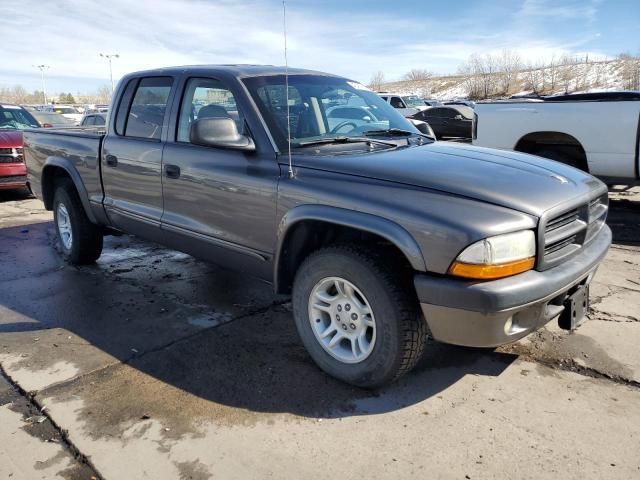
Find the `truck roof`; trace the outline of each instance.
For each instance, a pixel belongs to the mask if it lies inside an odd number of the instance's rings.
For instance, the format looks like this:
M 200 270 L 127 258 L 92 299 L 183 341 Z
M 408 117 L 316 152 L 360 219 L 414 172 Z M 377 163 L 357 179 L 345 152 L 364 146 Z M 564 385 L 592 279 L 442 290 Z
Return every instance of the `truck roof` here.
M 182 74 L 186 72 L 203 74 L 201 73 L 238 77 L 268 76 L 283 75 L 287 72 L 286 66 L 263 65 L 243 64 L 210 64 L 208 65 L 190 65 L 170 67 L 165 67 L 156 69 L 133 72 L 126 77 L 135 76 L 166 75 Z M 289 67 L 288 69 L 288 75 L 320 75 L 324 76 L 342 78 L 338 76 L 323 72 Z

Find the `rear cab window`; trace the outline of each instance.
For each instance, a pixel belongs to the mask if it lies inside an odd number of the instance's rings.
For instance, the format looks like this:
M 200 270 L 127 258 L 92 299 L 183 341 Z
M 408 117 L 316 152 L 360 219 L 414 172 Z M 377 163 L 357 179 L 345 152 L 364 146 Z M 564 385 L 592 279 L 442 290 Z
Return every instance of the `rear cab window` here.
M 163 128 L 166 124 L 167 105 L 173 84 L 173 79 L 169 77 L 146 77 L 144 78 L 131 80 L 123 94 L 116 121 L 116 133 L 123 136 L 160 141 Z M 130 101 L 130 105 L 126 104 Z

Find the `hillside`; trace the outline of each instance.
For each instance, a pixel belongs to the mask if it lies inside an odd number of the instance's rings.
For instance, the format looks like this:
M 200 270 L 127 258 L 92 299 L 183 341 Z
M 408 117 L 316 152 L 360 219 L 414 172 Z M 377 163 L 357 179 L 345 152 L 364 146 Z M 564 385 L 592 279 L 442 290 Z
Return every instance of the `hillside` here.
M 446 76 L 436 76 L 420 80 L 406 80 L 383 83 L 381 88 L 385 91 L 416 94 L 426 98 L 434 98 L 444 100 L 456 98 L 472 98 L 476 99 L 502 97 L 535 92 L 547 95 L 569 92 L 581 92 L 626 89 L 637 89 L 640 66 L 637 58 L 553 65 L 539 68 L 521 69 L 513 74 L 507 90 L 500 89 L 502 72 L 487 73 L 483 71 L 471 73 Z M 485 91 L 491 92 L 484 96 Z

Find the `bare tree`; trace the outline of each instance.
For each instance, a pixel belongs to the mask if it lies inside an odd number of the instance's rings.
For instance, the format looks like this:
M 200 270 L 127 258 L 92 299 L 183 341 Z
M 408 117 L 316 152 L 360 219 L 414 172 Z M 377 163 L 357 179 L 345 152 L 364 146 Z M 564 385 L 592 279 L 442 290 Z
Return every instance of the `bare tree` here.
M 381 71 L 377 71 L 372 75 L 368 86 L 372 89 L 372 90 L 377 91 L 381 90 L 382 86 L 383 85 L 385 80 L 385 76 L 383 72 Z
M 521 68 L 521 60 L 519 55 L 514 50 L 504 49 L 501 54 L 498 60 L 499 63 L 498 67 L 500 72 L 498 81 L 500 86 L 501 94 L 507 94 L 517 80 L 519 72 Z
M 593 64 L 594 78 L 593 84 L 597 87 L 605 85 L 606 81 L 606 75 L 608 68 L 608 61 L 600 61 Z
M 560 72 L 559 64 L 560 60 L 553 54 L 547 67 L 548 75 L 547 75 L 549 83 L 549 87 L 552 93 L 555 90 L 558 80 Z
M 458 69 L 458 73 L 462 78 L 462 83 L 468 97 L 472 99 L 477 99 L 481 98 L 482 90 L 482 84 L 478 73 L 476 69 L 475 58 L 471 57 L 468 62 L 462 64 Z
M 539 94 L 544 91 L 544 79 L 543 75 L 544 65 L 540 65 L 539 63 L 535 63 L 528 61 L 524 72 L 526 81 L 525 84 L 525 88 L 532 90 L 534 93 Z
M 427 81 L 432 77 L 432 73 L 425 69 L 412 69 L 404 75 L 404 79 L 410 81 Z
M 621 64 L 620 72 L 623 88 L 627 89 L 636 90 L 640 89 L 640 57 L 635 57 L 629 54 L 622 54 L 618 57 Z
M 103 85 L 103 86 L 99 88 L 95 95 L 96 99 L 96 103 L 105 104 L 109 104 L 111 101 L 112 94 L 110 86 L 106 85 Z
M 575 85 L 576 77 L 576 70 L 577 64 L 576 59 L 565 55 L 561 58 L 560 63 L 561 63 L 560 76 L 559 80 L 562 87 L 563 87 L 564 93 L 569 93 L 571 89 L 571 84 L 573 81 Z

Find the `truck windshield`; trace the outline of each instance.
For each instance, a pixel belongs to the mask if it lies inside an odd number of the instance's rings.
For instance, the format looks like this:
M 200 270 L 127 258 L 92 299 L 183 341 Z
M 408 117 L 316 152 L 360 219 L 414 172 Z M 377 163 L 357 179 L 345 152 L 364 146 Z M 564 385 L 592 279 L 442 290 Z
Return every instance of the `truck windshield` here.
M 0 105 L 0 130 L 21 130 L 29 128 L 37 128 L 39 125 L 35 118 L 27 111 L 19 106 L 9 105 Z
M 423 100 L 417 96 L 413 95 L 409 96 L 404 96 L 403 98 L 407 106 L 412 108 L 425 107 L 425 104 Z
M 371 131 L 406 131 L 407 134 L 421 134 L 412 124 L 375 93 L 360 84 L 337 77 L 317 75 L 289 75 L 288 84 L 289 121 L 292 148 L 301 148 L 326 139 L 328 144 L 332 138 L 339 139 L 354 137 L 361 137 Z M 257 105 L 280 150 L 284 152 L 287 148 L 287 99 L 284 75 L 247 78 L 244 82 Z

